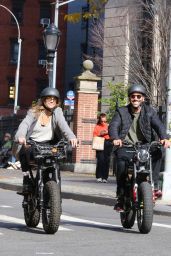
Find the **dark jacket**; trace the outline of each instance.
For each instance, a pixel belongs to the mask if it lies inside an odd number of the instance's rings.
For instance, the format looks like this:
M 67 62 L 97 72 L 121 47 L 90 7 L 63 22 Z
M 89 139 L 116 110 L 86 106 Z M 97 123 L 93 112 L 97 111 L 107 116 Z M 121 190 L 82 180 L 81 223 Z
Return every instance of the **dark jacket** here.
M 155 131 L 160 139 L 164 139 L 168 138 L 165 127 L 164 126 L 157 115 L 157 114 L 154 109 L 150 106 L 145 104 L 143 104 L 141 110 L 139 120 L 139 124 L 141 131 L 147 142 L 150 142 L 154 140 L 153 135 L 153 130 Z M 118 108 L 115 113 L 109 125 L 109 135 L 111 139 L 121 139 L 121 140 L 125 139 L 126 135 L 127 135 L 132 123 L 134 117 L 131 113 L 131 108 L 130 104 L 126 106 Z

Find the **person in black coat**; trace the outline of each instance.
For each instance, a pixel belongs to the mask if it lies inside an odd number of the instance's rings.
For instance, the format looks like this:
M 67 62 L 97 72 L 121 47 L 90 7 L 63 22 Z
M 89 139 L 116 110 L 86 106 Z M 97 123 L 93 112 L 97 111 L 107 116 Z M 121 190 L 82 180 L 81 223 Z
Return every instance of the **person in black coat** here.
M 114 208 L 117 210 L 122 210 L 123 193 L 125 172 L 125 165 L 126 161 L 130 161 L 133 155 L 128 153 L 126 148 L 122 147 L 123 140 L 127 140 L 131 144 L 135 144 L 136 142 L 149 143 L 154 140 L 153 131 L 156 133 L 160 141 L 163 145 L 165 149 L 166 148 L 170 147 L 170 142 L 166 133 L 165 128 L 154 109 L 150 105 L 145 104 L 146 90 L 143 86 L 138 84 L 134 84 L 128 88 L 129 105 L 118 108 L 117 109 L 109 125 L 109 135 L 112 140 L 114 145 L 120 147 L 116 150 L 117 174 L 117 193 L 118 201 Z M 162 160 L 162 151 L 158 148 L 152 155 L 153 179 L 155 192 L 157 197 L 161 196 L 161 192 L 158 187 L 158 181 Z

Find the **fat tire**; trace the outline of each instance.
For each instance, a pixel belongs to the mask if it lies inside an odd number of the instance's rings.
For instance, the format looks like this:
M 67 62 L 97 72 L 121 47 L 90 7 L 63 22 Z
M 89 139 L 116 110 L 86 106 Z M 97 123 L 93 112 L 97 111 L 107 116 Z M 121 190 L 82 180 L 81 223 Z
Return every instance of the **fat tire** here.
M 31 194 L 27 196 L 25 196 L 27 197 L 23 200 L 27 202 L 26 206 L 25 204 L 24 207 L 24 216 L 25 222 L 28 227 L 35 227 L 39 224 L 40 218 L 40 212 L 38 208 L 36 206 L 36 200 L 32 194 Z
M 127 229 L 131 229 L 133 226 L 135 222 L 136 215 L 136 211 L 135 209 L 131 209 L 127 211 L 125 211 L 120 213 L 120 217 L 122 226 Z
M 141 233 L 145 234 L 149 233 L 152 227 L 153 219 L 153 197 L 151 185 L 147 182 L 142 182 L 139 186 L 138 191 L 138 195 L 139 207 L 137 211 L 137 218 L 138 228 Z
M 48 234 L 52 234 L 56 233 L 59 227 L 60 222 L 60 218 L 62 211 L 61 202 L 61 198 L 60 183 L 57 184 L 55 181 L 49 181 L 44 185 L 43 196 L 44 206 L 42 210 L 42 219 L 43 227 L 46 233 Z

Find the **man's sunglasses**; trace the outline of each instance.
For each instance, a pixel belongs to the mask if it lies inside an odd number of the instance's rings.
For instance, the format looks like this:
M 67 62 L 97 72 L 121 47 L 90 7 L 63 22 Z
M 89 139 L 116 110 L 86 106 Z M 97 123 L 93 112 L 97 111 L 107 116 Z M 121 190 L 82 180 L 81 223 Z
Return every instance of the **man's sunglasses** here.
M 141 99 L 142 97 L 142 95 L 130 95 L 130 98 L 133 99 L 138 98 L 136 99 Z

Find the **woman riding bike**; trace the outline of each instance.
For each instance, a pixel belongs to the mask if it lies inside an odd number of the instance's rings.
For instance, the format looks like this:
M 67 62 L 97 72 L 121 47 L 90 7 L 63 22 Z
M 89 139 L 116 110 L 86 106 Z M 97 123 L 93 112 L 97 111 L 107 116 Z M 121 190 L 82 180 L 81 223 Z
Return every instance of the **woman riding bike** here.
M 19 152 L 19 157 L 23 174 L 23 194 L 28 192 L 29 188 L 29 161 L 31 154 L 30 150 L 26 149 L 26 143 L 28 139 L 30 139 L 39 143 L 45 142 L 52 143 L 60 140 L 62 133 L 71 143 L 72 147 L 77 146 L 77 140 L 75 136 L 68 125 L 63 115 L 62 109 L 60 107 L 60 96 L 58 90 L 54 88 L 47 87 L 41 92 L 40 96 L 40 100 L 38 100 L 37 104 L 31 107 L 26 116 L 21 123 L 19 127 L 15 136 L 15 141 L 19 143 L 22 146 Z

